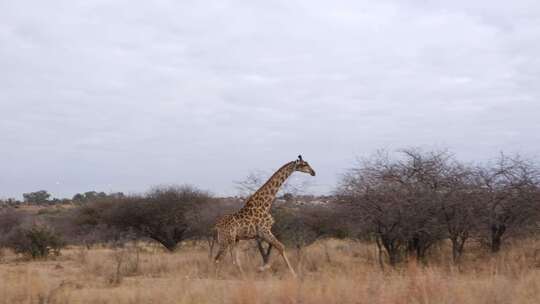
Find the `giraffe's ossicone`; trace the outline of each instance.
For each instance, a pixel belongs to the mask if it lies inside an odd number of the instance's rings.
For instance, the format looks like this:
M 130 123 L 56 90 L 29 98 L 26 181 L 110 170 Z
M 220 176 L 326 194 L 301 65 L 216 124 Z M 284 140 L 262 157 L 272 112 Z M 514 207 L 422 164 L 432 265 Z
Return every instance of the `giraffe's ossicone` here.
M 284 251 L 284 245 L 272 234 L 271 229 L 274 221 L 270 213 L 270 209 L 278 191 L 283 184 L 292 173 L 296 171 L 303 172 L 315 176 L 315 172 L 308 163 L 300 156 L 295 160 L 284 165 L 273 174 L 264 185 L 248 198 L 245 204 L 238 212 L 220 217 L 217 221 L 214 228 L 214 241 L 218 246 L 218 251 L 214 261 L 218 263 L 222 257 L 224 252 L 229 249 L 234 257 L 237 265 L 242 270 L 236 250 L 236 243 L 241 240 L 257 239 L 264 240 L 272 246 L 276 248 L 284 260 L 292 274 L 296 275 L 287 258 Z M 263 264 L 263 269 L 267 266 Z

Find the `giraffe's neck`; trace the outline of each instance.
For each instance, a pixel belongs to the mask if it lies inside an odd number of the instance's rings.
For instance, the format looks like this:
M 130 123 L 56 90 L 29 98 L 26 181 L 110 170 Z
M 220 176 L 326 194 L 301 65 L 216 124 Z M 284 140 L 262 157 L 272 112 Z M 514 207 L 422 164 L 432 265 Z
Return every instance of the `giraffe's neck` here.
M 280 188 L 283 184 L 294 171 L 295 161 L 288 163 L 284 165 L 273 174 L 264 185 L 255 192 L 246 202 L 244 208 L 261 208 L 265 211 L 269 211 L 272 203 L 274 200 L 276 195 Z

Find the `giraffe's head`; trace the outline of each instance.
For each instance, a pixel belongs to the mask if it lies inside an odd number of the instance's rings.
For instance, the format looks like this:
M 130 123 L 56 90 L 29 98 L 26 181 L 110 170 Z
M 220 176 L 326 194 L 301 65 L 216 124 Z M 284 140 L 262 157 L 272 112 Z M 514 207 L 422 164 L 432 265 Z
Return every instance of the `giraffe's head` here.
M 295 171 L 297 171 L 307 173 L 311 175 L 311 176 L 315 176 L 315 172 L 308 163 L 308 162 L 303 160 L 301 155 L 299 155 L 297 160 L 293 163 L 295 163 Z

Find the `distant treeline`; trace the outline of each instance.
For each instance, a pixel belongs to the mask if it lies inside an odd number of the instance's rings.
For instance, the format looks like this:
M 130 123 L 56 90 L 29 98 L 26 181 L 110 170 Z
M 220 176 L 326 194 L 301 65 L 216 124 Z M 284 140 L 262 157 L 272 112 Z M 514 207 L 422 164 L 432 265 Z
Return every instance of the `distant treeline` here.
M 375 243 L 379 251 L 380 263 L 395 265 L 410 256 L 427 263 L 431 248 L 450 245 L 455 263 L 459 262 L 469 243 L 479 244 L 494 254 L 504 247 L 508 239 L 518 240 L 538 234 L 540 227 L 540 171 L 537 163 L 532 160 L 502 154 L 491 162 L 483 164 L 468 164 L 459 161 L 448 151 L 424 151 L 408 148 L 397 153 L 379 152 L 369 158 L 360 160 L 344 173 L 331 196 L 321 197 L 299 196 L 293 193 L 284 193 L 271 209 L 276 221 L 273 229 L 276 236 L 290 248 L 298 251 L 320 238 L 348 238 Z M 141 195 L 108 194 L 93 191 L 75 195 L 71 200 L 51 200 L 46 190 L 24 194 L 25 204 L 50 205 L 42 208 L 13 208 L 20 205 L 12 200 L 4 203 L 4 208 L 0 209 L 0 245 L 33 257 L 45 256 L 50 253 L 58 253 L 62 246 L 69 244 L 91 247 L 98 243 L 119 246 L 126 242 L 137 240 L 152 240 L 162 245 L 166 250 L 173 251 L 189 240 L 209 241 L 212 234 L 211 228 L 217 216 L 238 210 L 242 205 L 242 199 L 212 197 L 210 193 L 191 186 L 156 187 Z M 268 258 L 271 249 L 259 242 L 258 247 L 263 258 Z
M 84 193 L 78 193 L 74 195 L 71 199 L 65 198 L 52 198 L 52 195 L 46 190 L 40 190 L 35 192 L 23 193 L 23 201 L 18 200 L 14 198 L 0 199 L 0 208 L 5 207 L 16 207 L 26 205 L 45 206 L 50 205 L 80 203 L 93 201 L 104 198 L 111 197 L 124 197 L 124 192 L 109 193 L 93 191 L 88 191 Z

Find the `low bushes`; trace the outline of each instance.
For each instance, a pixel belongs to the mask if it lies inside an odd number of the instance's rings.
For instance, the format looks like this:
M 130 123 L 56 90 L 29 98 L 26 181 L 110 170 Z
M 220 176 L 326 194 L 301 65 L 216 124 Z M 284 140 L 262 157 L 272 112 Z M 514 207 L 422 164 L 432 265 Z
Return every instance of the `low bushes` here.
M 32 225 L 31 227 L 25 228 L 20 227 L 12 230 L 7 238 L 5 246 L 11 249 L 15 252 L 31 257 L 33 259 L 46 257 L 50 254 L 59 255 L 62 247 L 64 247 L 64 243 L 60 235 L 51 228 L 45 225 Z

